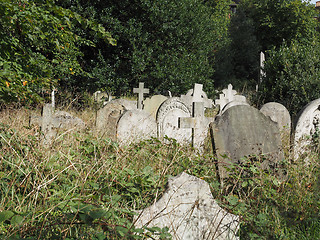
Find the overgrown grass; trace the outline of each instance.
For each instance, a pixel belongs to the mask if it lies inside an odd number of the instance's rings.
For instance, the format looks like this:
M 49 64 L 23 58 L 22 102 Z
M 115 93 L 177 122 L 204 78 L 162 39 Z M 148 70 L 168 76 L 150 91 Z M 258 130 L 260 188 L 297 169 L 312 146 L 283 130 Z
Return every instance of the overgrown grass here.
M 320 174 L 319 159 L 317 155 L 311 157 L 307 166 L 304 161 L 291 161 L 289 157 L 282 163 L 281 168 L 286 170 L 286 177 L 278 178 L 273 169 L 269 171 L 262 171 L 259 167 L 259 159 L 247 159 L 247 164 L 231 167 L 232 173 L 222 189 L 217 181 L 213 155 L 209 143 L 203 155 L 196 154 L 189 146 L 181 146 L 172 139 L 166 144 L 154 139 L 123 148 L 108 139 L 100 139 L 93 130 L 94 111 L 72 112 L 88 122 L 87 130 L 79 132 L 62 132 L 51 148 L 46 148 L 40 145 L 41 132 L 38 127 L 28 127 L 28 115 L 36 113 L 40 110 L 14 109 L 5 109 L 0 114 L 0 238 L 7 239 L 150 239 L 153 233 L 160 235 L 162 239 L 170 239 L 167 229 L 150 229 L 146 232 L 133 227 L 134 210 L 145 208 L 162 196 L 168 179 L 184 171 L 206 180 L 212 188 L 212 193 L 222 206 L 232 212 L 241 216 L 241 225 L 239 234 L 242 239 L 317 239 L 319 234 L 319 204 Z

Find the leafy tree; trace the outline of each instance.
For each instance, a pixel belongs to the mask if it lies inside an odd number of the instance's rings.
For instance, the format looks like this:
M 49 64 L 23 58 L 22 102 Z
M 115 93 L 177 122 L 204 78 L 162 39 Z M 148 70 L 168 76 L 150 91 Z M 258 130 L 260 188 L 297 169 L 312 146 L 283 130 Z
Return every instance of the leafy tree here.
M 107 42 L 115 44 L 109 33 L 101 26 L 85 19 L 69 10 L 56 6 L 53 1 L 26 1 L 15 2 L 8 0 L 3 0 L 0 4 L 0 98 L 2 102 L 12 101 L 29 102 L 40 101 L 41 92 L 46 91 L 58 84 L 62 84 L 71 81 L 77 75 L 84 75 L 88 74 L 82 68 L 78 60 L 81 55 L 80 46 L 85 45 L 94 46 L 93 42 L 82 37 L 74 33 L 75 24 L 81 24 L 92 31 Z
M 291 114 L 295 115 L 299 111 L 309 102 L 318 98 L 320 98 L 320 94 L 318 90 L 320 87 L 320 46 L 317 42 L 309 43 L 299 43 L 298 41 L 294 41 L 289 45 L 284 43 L 278 50 L 274 48 L 268 52 L 269 57 L 267 59 L 265 63 L 265 68 L 266 76 L 262 83 L 261 94 L 263 102 L 274 101 L 280 102 L 287 107 Z
M 156 1 L 146 0 L 125 0 L 95 1 L 91 0 L 85 1 L 61 1 L 59 4 L 103 24 L 113 35 L 117 40 L 117 47 L 103 44 L 93 36 L 92 40 L 99 48 L 93 49 L 88 45 L 84 50 L 84 63 L 86 70 L 92 74 L 92 78 L 83 82 L 89 83 L 89 88 L 102 88 L 107 89 L 117 94 L 122 94 L 129 91 L 140 81 L 146 82 L 146 86 L 155 92 L 169 90 L 175 93 L 182 93 L 191 88 L 194 82 L 203 83 L 208 90 L 213 90 L 213 81 L 212 76 L 213 72 L 214 52 L 219 46 L 221 40 L 226 35 L 228 18 L 228 1 L 218 1 L 212 5 L 200 0 L 187 0 L 183 1 L 163 0 Z M 83 31 L 84 35 L 91 34 Z

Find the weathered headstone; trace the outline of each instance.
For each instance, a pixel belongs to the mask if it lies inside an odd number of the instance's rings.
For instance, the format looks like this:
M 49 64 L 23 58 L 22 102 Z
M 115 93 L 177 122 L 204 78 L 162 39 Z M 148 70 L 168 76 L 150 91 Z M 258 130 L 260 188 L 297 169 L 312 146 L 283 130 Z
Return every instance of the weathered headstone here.
M 161 104 L 157 113 L 158 136 L 161 140 L 166 136 L 170 138 L 176 139 L 178 143 L 191 143 L 192 137 L 192 129 L 187 129 L 179 128 L 179 117 L 191 117 L 191 113 L 188 107 L 178 98 L 174 97 L 175 98 L 170 98 Z
M 213 138 L 215 148 L 218 158 L 218 163 L 219 175 L 221 179 L 225 178 L 227 175 L 225 168 L 228 164 L 232 163 L 236 164 L 241 163 L 241 158 L 246 156 L 259 155 L 263 154 L 266 160 L 262 164 L 262 168 L 268 168 L 269 165 L 274 165 L 282 156 L 280 136 L 279 130 L 277 124 L 267 117 L 261 112 L 253 107 L 245 105 L 240 105 L 229 108 L 221 116 L 217 116 L 215 120 L 211 125 L 211 131 Z
M 204 102 L 204 107 L 207 108 L 212 108 L 213 106 L 213 101 L 207 97 L 207 94 L 202 90 L 203 86 L 202 84 L 197 84 L 197 82 L 194 86 L 194 88 L 189 90 L 186 95 L 182 95 L 180 98 L 180 99 L 188 108 L 190 112 L 192 112 L 193 102 Z
M 112 98 L 111 94 L 110 94 L 106 92 L 96 91 L 94 94 L 94 101 L 99 104 L 102 103 L 102 105 L 105 105 L 106 103 L 111 101 L 112 99 Z
M 208 239 L 223 240 L 227 239 L 234 240 L 239 239 L 236 235 L 239 228 L 239 217 L 229 213 L 219 206 L 212 196 L 209 185 L 203 180 L 182 172 L 179 176 L 169 179 L 167 190 L 157 202 L 151 206 L 139 212 L 139 216 L 135 220 L 135 225 L 138 229 L 144 226 L 149 227 L 156 226 L 162 228 L 167 226 L 174 240 L 203 240 Z
M 48 146 L 54 141 L 57 136 L 58 130 L 82 129 L 85 127 L 85 123 L 79 118 L 75 117 L 68 113 L 63 111 L 54 111 L 52 104 L 45 104 L 43 108 L 41 117 L 30 117 L 30 125 L 37 125 L 41 126 L 41 129 L 43 133 L 42 143 L 44 146 Z
M 194 102 L 193 105 L 193 112 L 192 117 L 180 117 L 179 120 L 179 127 L 182 128 L 192 128 L 192 143 L 193 147 L 201 151 L 204 144 L 205 138 L 207 137 L 209 125 L 210 123 L 213 119 L 205 117 L 204 114 L 204 103 L 202 102 Z
M 138 109 L 142 109 L 143 107 L 143 96 L 144 94 L 148 94 L 149 93 L 149 89 L 145 88 L 144 89 L 144 84 L 143 82 L 139 82 L 139 88 L 135 88 L 133 89 L 133 93 L 138 93 L 138 100 L 137 107 Z
M 295 158 L 297 158 L 302 154 L 307 151 L 306 147 L 312 143 L 313 139 L 312 137 L 315 133 L 320 131 L 320 99 L 316 99 L 305 106 L 298 114 L 297 119 L 294 125 L 295 125 L 294 129 L 294 150 Z
M 118 122 L 117 127 L 117 139 L 120 145 L 127 145 L 131 143 L 136 143 L 143 140 L 149 139 L 153 137 L 157 137 L 157 125 L 155 119 L 147 113 L 143 111 L 138 109 L 139 110 L 130 110 L 125 112 L 121 117 Z
M 127 110 L 126 107 L 116 101 L 112 101 L 110 102 L 109 102 L 102 108 L 97 111 L 96 120 L 96 130 L 98 131 L 99 135 L 105 137 L 109 138 L 114 141 L 116 141 L 116 137 L 117 125 L 120 118 L 124 113 Z
M 144 107 L 143 110 L 147 112 L 156 119 L 157 112 L 160 106 L 164 101 L 168 99 L 166 96 L 160 95 L 155 95 L 150 98 L 146 98 L 143 102 Z
M 231 89 L 233 88 L 231 84 L 229 84 L 227 89 L 222 90 L 223 93 L 219 95 L 219 100 L 218 98 L 215 102 L 215 105 L 219 105 L 220 110 L 219 112 L 220 116 L 227 108 L 225 110 L 226 105 L 231 102 L 235 102 L 233 104 L 228 106 L 228 108 L 232 106 L 239 105 L 248 105 L 246 101 L 246 100 L 245 96 L 239 95 L 238 96 L 236 90 Z
M 270 117 L 272 121 L 276 122 L 277 123 L 280 130 L 281 131 L 285 130 L 283 131 L 290 132 L 291 130 L 291 117 L 289 112 L 286 108 L 286 107 L 279 103 L 274 102 L 271 102 L 264 104 L 260 109 L 261 112 L 268 117 Z

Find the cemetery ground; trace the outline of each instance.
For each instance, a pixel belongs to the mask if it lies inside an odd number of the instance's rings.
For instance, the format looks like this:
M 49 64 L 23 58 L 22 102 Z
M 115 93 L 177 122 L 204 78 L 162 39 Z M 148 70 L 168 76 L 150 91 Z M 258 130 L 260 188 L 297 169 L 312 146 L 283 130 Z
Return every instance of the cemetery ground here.
M 143 229 L 135 228 L 133 224 L 136 210 L 144 209 L 163 195 L 169 177 L 185 172 L 208 182 L 213 196 L 225 210 L 240 216 L 240 229 L 237 235 L 242 239 L 319 239 L 320 233 L 319 207 L 320 203 L 320 169 L 319 154 L 310 155 L 308 164 L 301 160 L 291 158 L 289 145 L 283 146 L 285 158 L 280 167 L 286 171 L 285 177 L 280 178 L 272 172 L 278 169 L 261 170 L 258 164 L 263 161 L 263 156 L 254 156 L 247 158 L 241 166 L 230 166 L 230 173 L 222 188 L 217 178 L 215 161 L 218 161 L 212 150 L 211 142 L 207 139 L 203 153 L 197 154 L 192 147 L 179 145 L 174 139 L 169 139 L 165 144 L 154 138 L 142 142 L 120 147 L 116 142 L 100 137 L 93 131 L 95 112 L 93 107 L 71 113 L 87 122 L 85 130 L 61 131 L 50 149 L 40 144 L 41 134 L 39 127 L 28 125 L 30 113 L 40 113 L 40 109 L 12 108 L 8 107 L 0 112 L 0 239 L 157 239 L 171 239 L 167 228 L 151 228 Z M 71 111 L 66 104 L 62 110 Z

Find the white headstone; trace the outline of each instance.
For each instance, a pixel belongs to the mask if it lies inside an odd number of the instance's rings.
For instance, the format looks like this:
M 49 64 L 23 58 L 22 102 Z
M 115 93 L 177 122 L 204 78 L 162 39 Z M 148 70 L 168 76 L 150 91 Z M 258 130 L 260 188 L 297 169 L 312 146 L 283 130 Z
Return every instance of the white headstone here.
M 194 86 L 194 88 L 189 90 L 186 95 L 181 95 L 180 100 L 185 103 L 186 106 L 188 107 L 190 111 L 192 111 L 193 103 L 194 102 L 204 102 L 204 107 L 207 108 L 212 108 L 213 106 L 213 101 L 207 97 L 207 94 L 202 90 L 203 86 L 202 84 L 197 84 L 197 82 Z
M 149 93 L 149 89 L 145 89 L 144 87 L 144 83 L 143 82 L 139 82 L 139 88 L 135 88 L 133 89 L 133 93 L 138 93 L 138 106 L 137 104 L 138 109 L 142 109 L 143 107 L 143 96 L 144 94 L 148 94 Z
M 121 117 L 118 122 L 117 127 L 117 139 L 120 145 L 127 145 L 131 143 L 136 143 L 140 141 L 152 138 L 157 136 L 157 125 L 155 119 L 147 113 L 143 111 L 138 109 L 139 110 L 130 110 L 125 112 Z
M 194 102 L 193 105 L 193 112 L 192 117 L 183 117 L 179 118 L 179 124 L 180 128 L 192 128 L 192 144 L 194 148 L 199 150 L 201 151 L 203 147 L 205 139 L 207 136 L 210 122 L 214 120 L 210 118 L 206 118 L 204 115 L 204 103 L 202 102 Z
M 297 117 L 297 120 L 295 124 L 294 139 L 294 150 L 295 158 L 297 158 L 302 154 L 308 151 L 306 147 L 312 143 L 312 135 L 318 131 L 320 130 L 320 99 L 316 99 L 304 107 L 299 113 Z
M 233 88 L 231 84 L 229 84 L 227 89 L 222 90 L 223 93 L 219 95 L 219 100 L 218 98 L 215 102 L 215 105 L 219 105 L 220 109 L 219 115 L 220 113 L 220 115 L 227 109 L 224 109 L 227 104 L 231 102 L 236 102 L 238 103 L 233 105 L 248 105 L 245 97 L 241 95 L 237 95 L 237 94 L 236 90 L 231 89 Z
M 179 98 L 173 97 L 175 98 L 170 98 L 164 102 L 162 104 L 159 108 L 157 115 L 158 135 L 159 138 L 162 139 L 166 136 L 170 138 L 176 139 L 178 143 L 191 143 L 192 137 L 192 129 L 187 129 L 179 128 L 179 117 L 191 117 L 191 113 L 187 106 L 182 102 L 181 102 Z
M 229 213 L 219 206 L 212 196 L 209 185 L 203 180 L 182 172 L 179 176 L 169 179 L 168 188 L 161 198 L 153 205 L 139 212 L 139 217 L 135 219 L 135 227 L 142 228 L 143 226 L 150 227 L 156 226 L 161 228 L 168 227 L 173 240 L 202 240 L 206 239 L 225 240 L 227 239 L 234 240 L 240 239 L 236 235 L 239 228 L 239 217 Z

